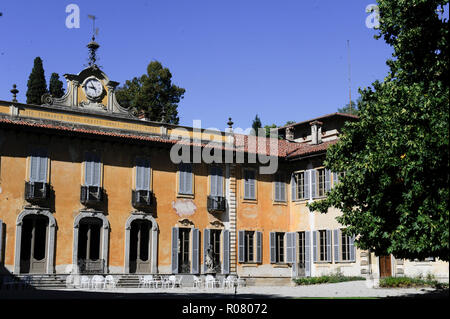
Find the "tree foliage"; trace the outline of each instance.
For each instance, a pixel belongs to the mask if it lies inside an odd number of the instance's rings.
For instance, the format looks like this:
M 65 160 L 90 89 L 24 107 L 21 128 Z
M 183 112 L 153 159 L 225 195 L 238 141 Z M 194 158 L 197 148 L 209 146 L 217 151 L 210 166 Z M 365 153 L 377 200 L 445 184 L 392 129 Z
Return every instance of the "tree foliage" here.
M 59 77 L 58 73 L 52 73 L 51 76 L 49 84 L 49 93 L 54 97 L 59 98 L 63 96 L 64 94 L 63 82 L 59 79 Z
M 27 83 L 27 90 L 26 94 L 27 100 L 27 104 L 32 104 L 41 105 L 41 96 L 47 92 L 47 88 L 42 59 L 39 57 L 34 58 L 34 64 Z
M 135 108 L 139 111 L 144 112 L 151 121 L 162 121 L 163 111 L 165 112 L 165 119 L 167 123 L 178 124 L 179 120 L 177 108 L 179 103 L 184 95 L 185 89 L 177 86 L 172 83 L 172 75 L 168 68 L 164 68 L 160 62 L 156 61 L 151 61 L 147 68 L 147 73 L 139 77 L 135 77 L 131 80 L 127 80 L 124 85 L 117 90 L 116 97 L 119 103 L 123 106 L 129 108 Z
M 344 107 L 340 108 L 338 108 L 338 112 L 341 113 L 351 114 L 354 115 L 358 115 L 358 104 L 360 100 L 360 98 L 358 98 L 357 102 L 353 101 L 350 102 L 352 103 L 347 103 Z
M 311 210 L 325 213 L 332 205 L 343 212 L 338 221 L 347 228 L 347 233 L 357 235 L 357 245 L 363 249 L 370 249 L 378 255 L 392 254 L 398 258 L 417 258 L 436 257 L 449 261 L 449 98 L 448 75 L 448 20 L 442 18 L 437 9 L 448 4 L 448 0 L 411 0 L 405 1 L 379 0 L 380 28 L 376 38 L 382 38 L 394 48 L 393 59 L 386 61 L 391 70 L 383 82 L 375 82 L 371 87 L 360 90 L 359 121 L 347 123 L 342 132 L 340 140 L 328 150 L 325 165 L 333 171 L 346 172 L 338 185 L 332 189 L 325 200 L 315 202 L 309 205 Z
M 252 123 L 252 129 L 250 133 L 250 135 L 257 135 L 258 133 L 258 129 L 262 128 L 262 123 L 258 115 L 256 114 L 255 118 Z

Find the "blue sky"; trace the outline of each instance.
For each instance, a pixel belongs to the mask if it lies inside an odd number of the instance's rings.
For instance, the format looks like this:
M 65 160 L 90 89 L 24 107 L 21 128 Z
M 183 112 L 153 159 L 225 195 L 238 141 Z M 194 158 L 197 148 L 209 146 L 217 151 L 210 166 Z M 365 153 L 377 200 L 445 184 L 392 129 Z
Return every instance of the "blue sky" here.
M 110 79 L 122 83 L 145 72 L 149 61 L 158 60 L 172 71 L 174 83 L 186 89 L 185 97 L 179 105 L 180 125 L 193 126 L 193 120 L 201 120 L 203 128 L 214 127 L 224 131 L 228 117 L 232 117 L 236 127 L 248 128 L 257 113 L 263 124 L 284 125 L 288 120 L 301 121 L 334 112 L 349 101 L 347 50 L 347 39 L 350 43 L 352 97 L 357 98 L 358 87 L 368 87 L 375 79 L 383 80 L 388 71 L 385 61 L 391 56 L 392 50 L 382 39 L 374 40 L 376 30 L 367 28 L 365 22 L 368 15 L 364 9 L 375 0 L 327 1 L 274 0 L 266 1 L 240 0 L 165 0 L 131 1 L 22 1 L 16 0 L 0 2 L 0 79 L 0 100 L 11 100 L 12 83 L 16 83 L 20 92 L 18 96 L 19 102 L 25 102 L 26 84 L 36 55 L 43 59 L 47 81 L 52 73 L 79 73 L 87 62 L 88 53 L 86 47 L 92 34 L 92 24 L 86 15 L 91 14 L 98 16 L 96 25 L 100 30 L 97 40 L 100 44 L 98 63 Z M 67 28 L 65 22 L 68 15 L 65 11 L 67 4 L 77 4 L 80 9 L 80 28 Z

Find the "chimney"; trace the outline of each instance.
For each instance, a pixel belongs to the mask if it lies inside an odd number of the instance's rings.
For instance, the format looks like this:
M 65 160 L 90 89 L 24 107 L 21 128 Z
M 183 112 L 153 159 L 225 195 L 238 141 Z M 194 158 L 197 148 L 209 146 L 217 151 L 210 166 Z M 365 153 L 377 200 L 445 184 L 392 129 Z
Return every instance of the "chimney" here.
M 311 134 L 312 138 L 311 140 L 311 144 L 316 145 L 322 143 L 322 127 L 323 123 L 319 121 L 315 120 L 316 121 L 310 122 L 311 128 Z
M 293 141 L 294 139 L 294 127 L 292 126 L 288 126 L 290 127 L 286 127 L 285 132 L 285 136 L 286 140 Z

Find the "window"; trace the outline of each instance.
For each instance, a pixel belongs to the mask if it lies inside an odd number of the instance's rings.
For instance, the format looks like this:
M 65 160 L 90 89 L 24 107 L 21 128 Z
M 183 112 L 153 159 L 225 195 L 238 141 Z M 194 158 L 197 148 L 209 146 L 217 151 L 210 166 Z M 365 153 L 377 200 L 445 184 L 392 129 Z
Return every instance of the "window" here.
M 85 160 L 85 186 L 101 186 L 101 166 L 100 159 L 98 155 L 93 153 L 86 153 Z
M 341 248 L 341 260 L 344 261 L 348 261 L 352 260 L 350 258 L 351 241 L 351 237 L 348 236 L 341 232 L 341 243 L 342 241 Z
M 187 163 L 181 163 L 179 167 L 179 175 L 178 192 L 179 194 L 192 195 L 193 195 L 193 180 L 192 165 Z
M 321 230 L 318 232 L 319 236 L 319 261 L 327 261 L 327 234 L 326 230 Z
M 32 182 L 41 182 L 46 183 L 47 181 L 47 168 L 48 160 L 47 155 L 45 150 L 39 149 L 33 151 L 31 156 L 30 157 L 30 166 L 29 181 Z
M 137 158 L 135 164 L 136 165 L 135 188 L 137 190 L 150 190 L 150 177 L 151 179 L 150 161 L 147 159 L 141 158 Z
M 281 232 L 270 232 L 270 262 L 273 263 L 284 263 L 285 261 L 285 233 Z
M 278 202 L 285 202 L 286 200 L 286 193 L 285 188 L 284 175 L 282 174 L 278 174 L 275 176 L 274 189 L 274 200 Z
M 316 231 L 313 231 L 313 258 L 314 262 L 331 262 L 331 249 L 332 251 L 331 243 L 332 235 L 331 230 L 320 230 Z
M 224 192 L 223 191 L 223 170 L 221 167 L 217 166 L 212 166 L 210 172 L 210 195 L 213 196 L 218 196 L 222 197 Z
M 262 263 L 262 232 L 256 231 L 238 231 L 238 261 L 241 263 Z
M 190 235 L 190 229 L 188 228 L 180 228 L 179 231 L 179 248 L 178 257 L 179 265 L 178 272 L 181 273 L 190 273 L 190 264 L 189 251 L 190 239 L 189 241 Z
M 318 180 L 318 197 L 323 197 L 325 194 L 325 169 L 319 169 L 317 170 Z
M 244 252 L 245 256 L 245 262 L 253 262 L 254 260 L 254 232 L 250 231 L 246 231 L 245 234 L 245 248 Z
M 299 232 L 298 235 L 298 259 L 297 257 L 299 268 L 304 269 L 305 267 L 305 262 L 306 258 L 305 251 L 305 232 Z
M 256 188 L 255 171 L 246 169 L 245 171 L 244 169 L 244 199 L 250 199 L 255 200 L 256 198 Z

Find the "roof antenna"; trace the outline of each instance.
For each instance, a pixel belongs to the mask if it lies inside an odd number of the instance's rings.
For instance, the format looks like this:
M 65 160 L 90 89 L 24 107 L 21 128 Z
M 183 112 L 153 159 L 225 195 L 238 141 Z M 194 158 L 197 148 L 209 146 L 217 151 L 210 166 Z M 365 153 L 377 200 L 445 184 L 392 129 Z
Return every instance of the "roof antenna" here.
M 348 64 L 348 72 L 349 90 L 349 101 L 350 113 L 352 113 L 352 108 L 351 91 L 351 71 L 350 54 L 350 47 L 349 40 L 347 40 L 347 46 Z

